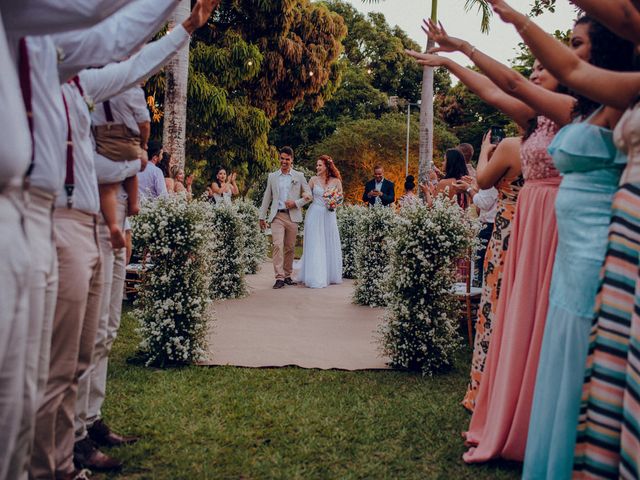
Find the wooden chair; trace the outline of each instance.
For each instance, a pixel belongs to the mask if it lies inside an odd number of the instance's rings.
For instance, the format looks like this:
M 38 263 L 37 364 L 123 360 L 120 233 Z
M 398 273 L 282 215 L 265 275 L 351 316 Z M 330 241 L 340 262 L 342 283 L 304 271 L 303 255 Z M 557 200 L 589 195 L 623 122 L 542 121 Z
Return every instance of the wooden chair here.
M 479 304 L 482 288 L 472 286 L 474 271 L 473 255 L 471 253 L 465 257 L 457 260 L 457 281 L 455 285 L 455 293 L 462 305 L 462 314 L 467 320 L 467 331 L 469 344 L 473 349 L 473 306 Z

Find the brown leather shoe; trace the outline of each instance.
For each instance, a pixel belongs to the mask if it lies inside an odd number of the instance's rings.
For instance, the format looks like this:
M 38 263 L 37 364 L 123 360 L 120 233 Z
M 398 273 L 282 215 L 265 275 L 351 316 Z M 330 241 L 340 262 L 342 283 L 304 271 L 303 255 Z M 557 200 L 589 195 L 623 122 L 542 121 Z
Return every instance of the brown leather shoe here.
M 275 283 L 272 288 L 275 289 L 280 289 L 284 287 L 285 286 L 285 282 L 283 280 L 278 279 Z
M 96 471 L 119 471 L 122 467 L 122 462 L 101 452 L 89 437 L 87 437 L 75 443 L 74 448 L 74 461 L 77 466 L 87 468 Z
M 132 436 L 126 436 L 120 435 L 114 432 L 101 420 L 96 420 L 87 430 L 89 436 L 97 446 L 111 447 L 132 444 L 138 441 L 140 437 Z

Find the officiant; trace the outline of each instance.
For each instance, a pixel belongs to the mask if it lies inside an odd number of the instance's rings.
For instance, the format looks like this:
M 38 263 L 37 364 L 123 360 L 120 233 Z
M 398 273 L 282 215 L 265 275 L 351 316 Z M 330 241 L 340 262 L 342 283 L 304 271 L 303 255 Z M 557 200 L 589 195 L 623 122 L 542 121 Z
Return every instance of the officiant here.
M 372 206 L 379 204 L 383 206 L 387 206 L 393 203 L 395 199 L 395 188 L 394 183 L 384 178 L 384 168 L 379 164 L 374 167 L 374 178 L 367 182 L 365 186 L 365 190 L 363 195 L 362 200 Z

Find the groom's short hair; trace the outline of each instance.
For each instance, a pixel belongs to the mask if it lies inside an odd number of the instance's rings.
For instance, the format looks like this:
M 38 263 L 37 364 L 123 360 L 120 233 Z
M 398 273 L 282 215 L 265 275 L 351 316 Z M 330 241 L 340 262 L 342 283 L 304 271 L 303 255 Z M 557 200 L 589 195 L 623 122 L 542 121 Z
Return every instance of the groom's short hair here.
M 289 155 L 293 160 L 294 156 L 294 153 L 292 148 L 288 146 L 283 146 L 279 151 L 280 154 L 284 153 L 285 154 Z

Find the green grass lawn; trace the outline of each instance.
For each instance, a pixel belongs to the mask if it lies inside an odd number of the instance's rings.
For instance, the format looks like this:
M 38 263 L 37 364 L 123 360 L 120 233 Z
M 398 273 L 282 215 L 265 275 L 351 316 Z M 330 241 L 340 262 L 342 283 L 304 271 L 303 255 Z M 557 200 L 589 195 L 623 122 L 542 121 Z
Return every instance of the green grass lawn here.
M 460 460 L 464 449 L 460 433 L 468 424 L 469 416 L 459 404 L 465 390 L 469 352 L 462 354 L 454 373 L 433 378 L 398 372 L 374 371 L 354 372 L 307 370 L 296 368 L 256 369 L 228 367 L 196 367 L 161 370 L 127 364 L 126 359 L 135 353 L 137 345 L 134 321 L 126 314 L 111 358 L 107 400 L 104 411 L 105 420 L 118 432 L 141 435 L 143 440 L 132 446 L 113 449 L 110 453 L 126 462 L 125 470 L 112 478 L 141 479 L 460 479 L 497 479 L 518 478 L 520 471 L 518 465 L 502 463 L 469 467 Z

